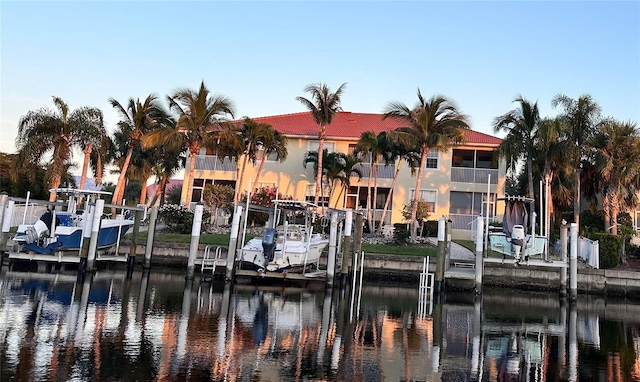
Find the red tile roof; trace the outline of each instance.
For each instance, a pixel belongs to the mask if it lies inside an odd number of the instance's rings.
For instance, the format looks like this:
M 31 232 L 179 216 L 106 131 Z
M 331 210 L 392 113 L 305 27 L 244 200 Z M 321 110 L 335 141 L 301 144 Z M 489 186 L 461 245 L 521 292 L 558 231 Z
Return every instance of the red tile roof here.
M 328 139 L 344 138 L 345 139 L 356 139 L 360 137 L 361 133 L 368 131 L 373 131 L 377 133 L 384 131 L 388 131 L 405 125 L 401 120 L 393 118 L 382 120 L 382 114 L 340 112 L 334 118 L 331 124 L 326 127 Z M 291 136 L 318 137 L 319 127 L 314 120 L 310 112 L 296 113 L 254 118 L 257 122 L 269 124 L 278 131 L 286 135 Z M 479 144 L 498 145 L 502 140 L 494 136 L 471 130 L 466 131 L 466 144 Z

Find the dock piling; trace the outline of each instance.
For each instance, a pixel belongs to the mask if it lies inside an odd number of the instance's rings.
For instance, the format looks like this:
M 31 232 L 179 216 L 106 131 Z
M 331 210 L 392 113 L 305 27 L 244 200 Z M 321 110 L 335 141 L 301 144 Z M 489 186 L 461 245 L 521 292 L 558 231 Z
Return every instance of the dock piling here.
M 145 256 L 144 269 L 150 269 L 151 265 L 151 259 L 153 252 L 153 247 L 154 243 L 156 226 L 158 214 L 158 206 L 153 206 L 151 209 L 149 224 L 147 235 L 147 240 L 145 250 Z M 194 219 L 195 222 L 195 216 Z
M 8 239 L 11 226 L 11 222 L 15 205 L 15 201 L 11 200 L 5 199 L 2 204 L 2 208 L 3 212 L 2 217 L 2 223 L 0 235 L 0 251 L 5 251 Z
M 484 269 L 483 252 L 484 225 L 484 221 L 481 216 L 476 220 L 476 236 L 475 259 L 475 291 L 478 295 L 482 292 L 483 274 Z
M 99 199 L 95 201 L 95 206 L 93 210 L 93 214 L 91 218 L 92 222 L 91 230 L 91 234 L 88 253 L 87 254 L 87 260 L 86 264 L 85 271 L 90 272 L 95 272 L 95 260 L 96 256 L 98 239 L 101 222 L 101 218 L 104 208 L 104 199 Z
M 338 213 L 333 211 L 330 215 L 330 223 L 329 246 L 327 264 L 326 287 L 330 288 L 333 287 L 334 278 L 335 272 L 335 268 L 338 236 L 337 232 L 338 220 Z
M 135 263 L 136 252 L 137 248 L 137 237 L 140 228 L 142 211 L 138 211 L 136 210 L 134 214 L 134 220 L 133 231 L 131 239 L 130 249 L 129 256 L 127 260 L 127 278 L 131 278 L 131 277 Z
M 570 230 L 570 262 L 569 266 L 570 270 L 570 300 L 575 301 L 577 297 L 577 262 L 578 240 L 578 223 L 571 223 Z
M 226 273 L 225 277 L 226 281 L 231 281 L 234 277 L 236 255 L 237 241 L 239 233 L 240 219 L 242 215 L 243 211 L 243 207 L 239 205 L 235 207 L 235 211 L 232 220 L 230 237 L 227 255 L 226 269 Z
M 344 233 L 344 237 L 342 249 L 341 277 L 341 288 L 346 285 L 347 277 L 349 270 L 349 265 L 351 261 L 351 236 L 353 217 L 353 212 L 351 209 L 347 209 L 345 214 Z
M 446 254 L 446 250 L 445 233 L 446 233 L 445 218 L 443 215 L 438 221 L 438 252 L 436 266 L 436 270 L 434 291 L 436 295 L 437 295 L 444 291 L 444 270 Z
M 568 233 L 568 227 L 566 220 L 563 219 L 560 229 L 560 238 L 561 254 L 561 258 L 562 262 L 567 263 L 567 255 Z M 560 293 L 562 296 L 566 296 L 567 290 L 567 268 L 563 266 L 560 270 Z
M 357 213 L 356 216 L 355 234 L 354 239 L 353 252 L 351 264 L 352 270 L 351 268 L 350 274 L 354 274 L 357 270 L 357 256 L 360 254 L 362 245 L 362 239 L 364 223 L 364 217 L 362 213 Z
M 193 280 L 194 277 L 195 259 L 197 255 L 201 229 L 202 221 L 203 209 L 204 207 L 202 203 L 198 203 L 195 207 L 192 229 L 189 254 L 187 268 L 187 274 L 186 278 L 189 280 Z

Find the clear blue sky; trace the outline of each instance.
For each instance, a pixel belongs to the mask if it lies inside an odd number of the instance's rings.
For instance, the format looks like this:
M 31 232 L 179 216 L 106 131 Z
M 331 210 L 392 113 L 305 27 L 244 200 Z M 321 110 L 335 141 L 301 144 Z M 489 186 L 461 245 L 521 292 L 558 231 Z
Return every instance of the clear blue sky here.
M 325 82 L 333 89 L 347 81 L 342 107 L 347 111 L 379 113 L 392 100 L 414 106 L 418 86 L 424 95 L 442 94 L 455 100 L 461 111 L 470 116 L 473 129 L 492 134 L 492 119 L 513 108 L 512 100 L 519 94 L 538 102 L 543 116 L 556 115 L 549 102 L 557 92 L 574 98 L 589 92 L 602 107 L 604 115 L 640 123 L 640 1 L 613 2 L 505 2 L 501 1 L 447 2 L 422 1 L 404 2 L 222 2 L 210 1 L 188 2 L 61 2 L 1 1 L 1 87 L 1 118 L 0 151 L 13 153 L 18 119 L 29 110 L 53 106 L 51 96 L 61 96 L 71 107 L 94 106 L 103 109 L 108 130 L 113 131 L 117 116 L 106 100 L 111 96 L 124 104 L 130 96 L 143 99 L 151 92 L 163 97 L 179 87 L 197 87 L 202 79 L 213 92 L 228 96 L 236 106 L 237 116 L 257 117 L 305 111 L 295 99 L 309 83 Z

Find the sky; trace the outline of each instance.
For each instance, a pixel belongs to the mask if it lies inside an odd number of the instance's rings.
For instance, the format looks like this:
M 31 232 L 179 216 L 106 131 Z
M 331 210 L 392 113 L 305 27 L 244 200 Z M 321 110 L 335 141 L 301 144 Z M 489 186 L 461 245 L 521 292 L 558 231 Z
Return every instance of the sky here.
M 346 112 L 381 113 L 392 100 L 415 106 L 418 88 L 427 97 L 440 94 L 454 100 L 461 112 L 469 116 L 472 129 L 497 136 L 493 129 L 493 119 L 517 107 L 512 101 L 519 95 L 538 103 L 542 117 L 553 117 L 559 112 L 551 107 L 551 99 L 560 92 L 574 99 L 587 92 L 599 103 L 605 116 L 640 123 L 640 1 L 571 1 L 557 2 L 535 1 L 372 1 L 259 1 L 206 1 L 184 2 L 162 1 L 43 1 L 0 1 L 0 152 L 15 153 L 18 120 L 30 110 L 53 107 L 52 96 L 59 96 L 73 109 L 87 105 L 102 109 L 107 130 L 112 132 L 119 117 L 107 100 L 112 97 L 124 104 L 132 97 L 144 100 L 151 92 L 163 98 L 180 88 L 197 88 L 202 80 L 213 93 L 229 97 L 235 106 L 235 117 L 258 117 L 307 111 L 295 97 L 304 95 L 305 85 L 322 82 L 333 90 L 347 82 L 341 105 Z

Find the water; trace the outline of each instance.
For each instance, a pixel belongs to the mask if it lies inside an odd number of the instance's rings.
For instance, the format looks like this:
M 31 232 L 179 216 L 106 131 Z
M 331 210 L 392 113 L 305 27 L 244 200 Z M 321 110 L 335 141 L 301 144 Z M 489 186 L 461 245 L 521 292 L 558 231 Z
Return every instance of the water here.
M 74 275 L 50 275 L 7 272 L 6 267 L 0 274 L 0 381 L 201 381 L 505 381 L 640 381 L 640 306 L 629 302 L 582 296 L 575 305 L 561 303 L 556 294 L 486 290 L 481 299 L 469 294 L 446 294 L 444 303 L 429 302 L 419 310 L 417 286 L 378 286 L 365 283 L 361 295 L 344 294 L 279 287 L 228 286 L 199 282 L 185 284 L 184 274 L 137 273 L 128 281 L 123 273 L 100 273 L 79 283 Z

